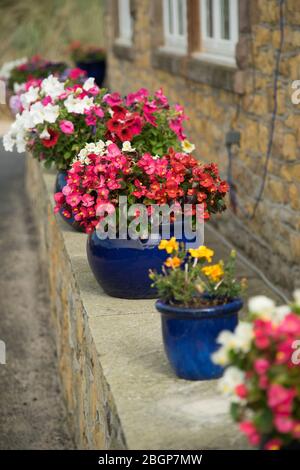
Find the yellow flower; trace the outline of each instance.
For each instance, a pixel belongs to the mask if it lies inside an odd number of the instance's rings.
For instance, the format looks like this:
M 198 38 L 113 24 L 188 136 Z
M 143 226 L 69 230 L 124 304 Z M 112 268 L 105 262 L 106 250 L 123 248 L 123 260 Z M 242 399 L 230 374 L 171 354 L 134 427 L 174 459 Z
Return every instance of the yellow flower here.
M 186 139 L 181 142 L 181 144 L 182 150 L 186 153 L 192 153 L 195 149 L 195 145 L 191 143 L 187 140 Z
M 165 264 L 166 267 L 170 268 L 175 269 L 181 265 L 182 261 L 176 256 L 172 257 L 167 258 L 167 259 L 164 264 Z
M 193 258 L 204 258 L 209 262 L 211 262 L 212 258 L 214 255 L 214 251 L 204 246 L 200 246 L 196 249 L 189 249 L 189 252 Z
M 161 241 L 158 248 L 161 250 L 166 250 L 168 254 L 170 254 L 174 251 L 178 251 L 179 247 L 179 245 L 175 237 L 173 237 L 169 240 L 161 240 Z
M 224 275 L 223 264 L 222 262 L 218 262 L 220 263 L 214 265 L 208 266 L 202 268 L 202 272 L 214 282 L 218 282 L 222 277 Z

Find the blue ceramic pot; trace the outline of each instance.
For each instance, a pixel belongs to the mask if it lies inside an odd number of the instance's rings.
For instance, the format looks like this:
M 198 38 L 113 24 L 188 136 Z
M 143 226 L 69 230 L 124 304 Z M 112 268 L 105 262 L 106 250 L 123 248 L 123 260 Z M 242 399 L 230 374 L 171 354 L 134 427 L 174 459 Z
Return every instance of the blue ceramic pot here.
M 66 184 L 67 171 L 63 170 L 58 171 L 58 172 L 55 184 L 54 192 L 61 192 L 63 188 L 67 183 Z M 80 225 L 74 218 L 75 217 L 68 218 L 63 215 L 62 210 L 59 211 L 59 212 L 64 221 L 68 223 L 68 225 L 72 226 L 76 231 L 84 232 L 84 230 Z
M 80 61 L 75 64 L 81 69 L 86 71 L 89 78 L 90 77 L 94 77 L 95 79 L 96 84 L 100 87 L 102 87 L 104 82 L 106 69 L 106 61 L 104 60 L 91 61 L 93 60 L 89 61 L 82 62 Z
M 97 281 L 102 287 L 106 293 L 114 297 L 133 299 L 157 298 L 157 294 L 156 289 L 151 288 L 151 281 L 149 277 L 149 270 L 151 269 L 160 272 L 163 264 L 167 257 L 165 250 L 158 250 L 160 239 L 154 240 L 111 239 L 101 240 L 95 231 L 88 236 L 87 245 L 87 255 L 89 263 Z M 184 236 L 180 241 L 186 242 Z
M 238 323 L 238 312 L 242 307 L 243 303 L 241 299 L 237 298 L 226 304 L 205 308 L 193 309 L 171 306 L 159 300 L 156 303 L 156 308 L 161 314 L 162 331 L 165 351 L 171 365 L 174 371 L 178 377 L 188 380 L 206 380 L 215 379 L 221 377 L 223 373 L 223 368 L 213 363 L 210 356 L 221 346 L 217 344 L 216 340 L 220 332 L 224 330 L 228 330 L 233 331 Z

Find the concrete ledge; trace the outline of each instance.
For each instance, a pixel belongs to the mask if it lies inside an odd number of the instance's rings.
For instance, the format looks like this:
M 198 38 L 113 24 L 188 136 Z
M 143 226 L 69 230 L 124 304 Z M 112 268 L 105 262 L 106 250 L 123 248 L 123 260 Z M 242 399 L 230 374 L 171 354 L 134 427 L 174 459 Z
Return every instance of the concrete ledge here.
M 48 271 L 52 309 L 52 316 L 57 343 L 59 367 L 70 421 L 78 448 L 91 449 L 233 449 L 246 448 L 245 442 L 228 416 L 226 401 L 216 393 L 216 382 L 190 382 L 177 379 L 170 369 L 164 354 L 161 336 L 159 315 L 155 310 L 153 300 L 134 301 L 111 298 L 103 293 L 90 271 L 86 257 L 86 235 L 74 232 L 60 217 L 53 214 L 53 192 L 55 173 L 43 170 L 39 163 L 27 156 L 27 188 L 36 219 L 41 241 L 41 259 Z

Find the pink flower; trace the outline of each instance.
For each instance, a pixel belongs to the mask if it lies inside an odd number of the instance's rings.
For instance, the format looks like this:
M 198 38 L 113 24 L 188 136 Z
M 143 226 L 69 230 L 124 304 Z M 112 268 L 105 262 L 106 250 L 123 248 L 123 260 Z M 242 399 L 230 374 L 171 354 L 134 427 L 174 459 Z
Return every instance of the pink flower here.
M 294 423 L 292 419 L 289 416 L 279 414 L 275 416 L 274 421 L 274 425 L 277 430 L 281 433 L 289 433 L 292 431 Z
M 117 145 L 112 143 L 107 148 L 108 153 L 107 154 L 109 158 L 114 158 L 120 155 L 121 153 L 121 151 Z
M 282 322 L 281 323 L 278 328 L 279 333 L 289 334 L 298 335 L 300 336 L 300 317 L 293 313 L 289 313 L 291 314 L 286 315 Z
M 259 378 L 259 387 L 264 390 L 267 389 L 268 385 L 269 385 L 269 381 L 267 376 L 265 375 L 261 375 Z
M 43 106 L 46 106 L 50 103 L 52 103 L 52 98 L 49 96 L 47 96 L 43 98 L 42 101 Z
M 74 130 L 74 126 L 72 122 L 67 120 L 61 120 L 59 124 L 59 126 L 63 133 L 68 134 L 73 134 Z
M 240 431 L 246 435 L 250 443 L 255 446 L 256 445 L 258 445 L 260 441 L 260 436 L 256 429 L 254 425 L 251 421 L 244 421 L 239 424 Z
M 246 384 L 240 384 L 235 387 L 235 392 L 238 397 L 242 399 L 246 398 L 248 394 L 248 391 L 246 386 L 244 385 Z
M 59 204 L 63 204 L 65 200 L 65 197 L 63 193 L 62 192 L 58 192 L 54 194 L 54 200 Z
M 169 126 L 172 131 L 178 136 L 179 140 L 183 140 L 187 137 L 186 136 L 183 132 L 182 123 L 182 118 L 180 117 L 172 119 L 169 122 Z
M 66 197 L 66 202 L 72 207 L 74 207 L 78 205 L 82 198 L 80 195 L 75 193 L 72 193 Z
M 68 75 L 71 80 L 76 80 L 81 77 L 86 76 L 87 72 L 79 68 L 74 68 L 69 71 Z
M 94 203 L 94 198 L 89 194 L 84 194 L 82 197 L 82 203 L 85 207 L 89 207 L 93 205 Z
M 151 124 L 156 127 L 157 126 L 156 121 L 156 119 L 153 113 L 157 111 L 157 107 L 154 101 L 150 102 L 146 102 L 143 107 L 143 112 L 145 120 Z
M 254 368 L 256 372 L 260 375 L 262 375 L 266 373 L 270 367 L 270 364 L 268 360 L 263 358 L 255 360 L 254 364 Z
M 126 105 L 129 106 L 130 106 L 135 103 L 140 102 L 147 98 L 149 94 L 149 92 L 147 89 L 143 88 L 142 88 L 137 91 L 138 92 L 133 93 L 129 93 L 126 98 Z
M 279 384 L 272 384 L 269 389 L 267 393 L 268 399 L 268 403 L 269 407 L 279 413 L 290 413 L 291 411 L 293 400 L 297 393 L 294 389 L 290 389 L 286 388 Z
M 71 186 L 67 184 L 68 185 L 66 185 L 62 188 L 62 192 L 64 195 L 65 196 L 69 196 L 67 195 L 71 194 L 72 190 Z
M 85 118 L 85 122 L 87 126 L 95 126 L 97 122 L 97 121 L 96 117 L 91 114 L 90 114 Z
M 104 112 L 102 108 L 99 106 L 94 106 L 96 107 L 92 108 L 92 111 L 100 118 L 102 118 L 104 116 Z
M 116 92 L 115 93 L 109 94 L 104 95 L 103 100 L 106 103 L 110 106 L 118 105 L 122 103 L 122 99 L 120 94 Z
M 280 449 L 282 445 L 282 441 L 278 438 L 274 438 L 267 442 L 264 447 L 264 450 L 280 450 Z
M 163 94 L 162 89 L 161 87 L 160 89 L 155 92 L 155 97 L 158 102 L 164 107 L 168 107 L 169 104 L 167 99 L 165 95 Z

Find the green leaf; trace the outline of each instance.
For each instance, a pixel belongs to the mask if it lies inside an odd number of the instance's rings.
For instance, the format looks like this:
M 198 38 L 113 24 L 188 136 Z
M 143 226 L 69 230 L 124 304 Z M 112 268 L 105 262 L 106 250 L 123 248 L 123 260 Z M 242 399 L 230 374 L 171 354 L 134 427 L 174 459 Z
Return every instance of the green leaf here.
M 257 412 L 253 420 L 254 424 L 260 432 L 265 434 L 270 432 L 272 430 L 273 424 L 273 415 L 271 410 L 267 408 Z

